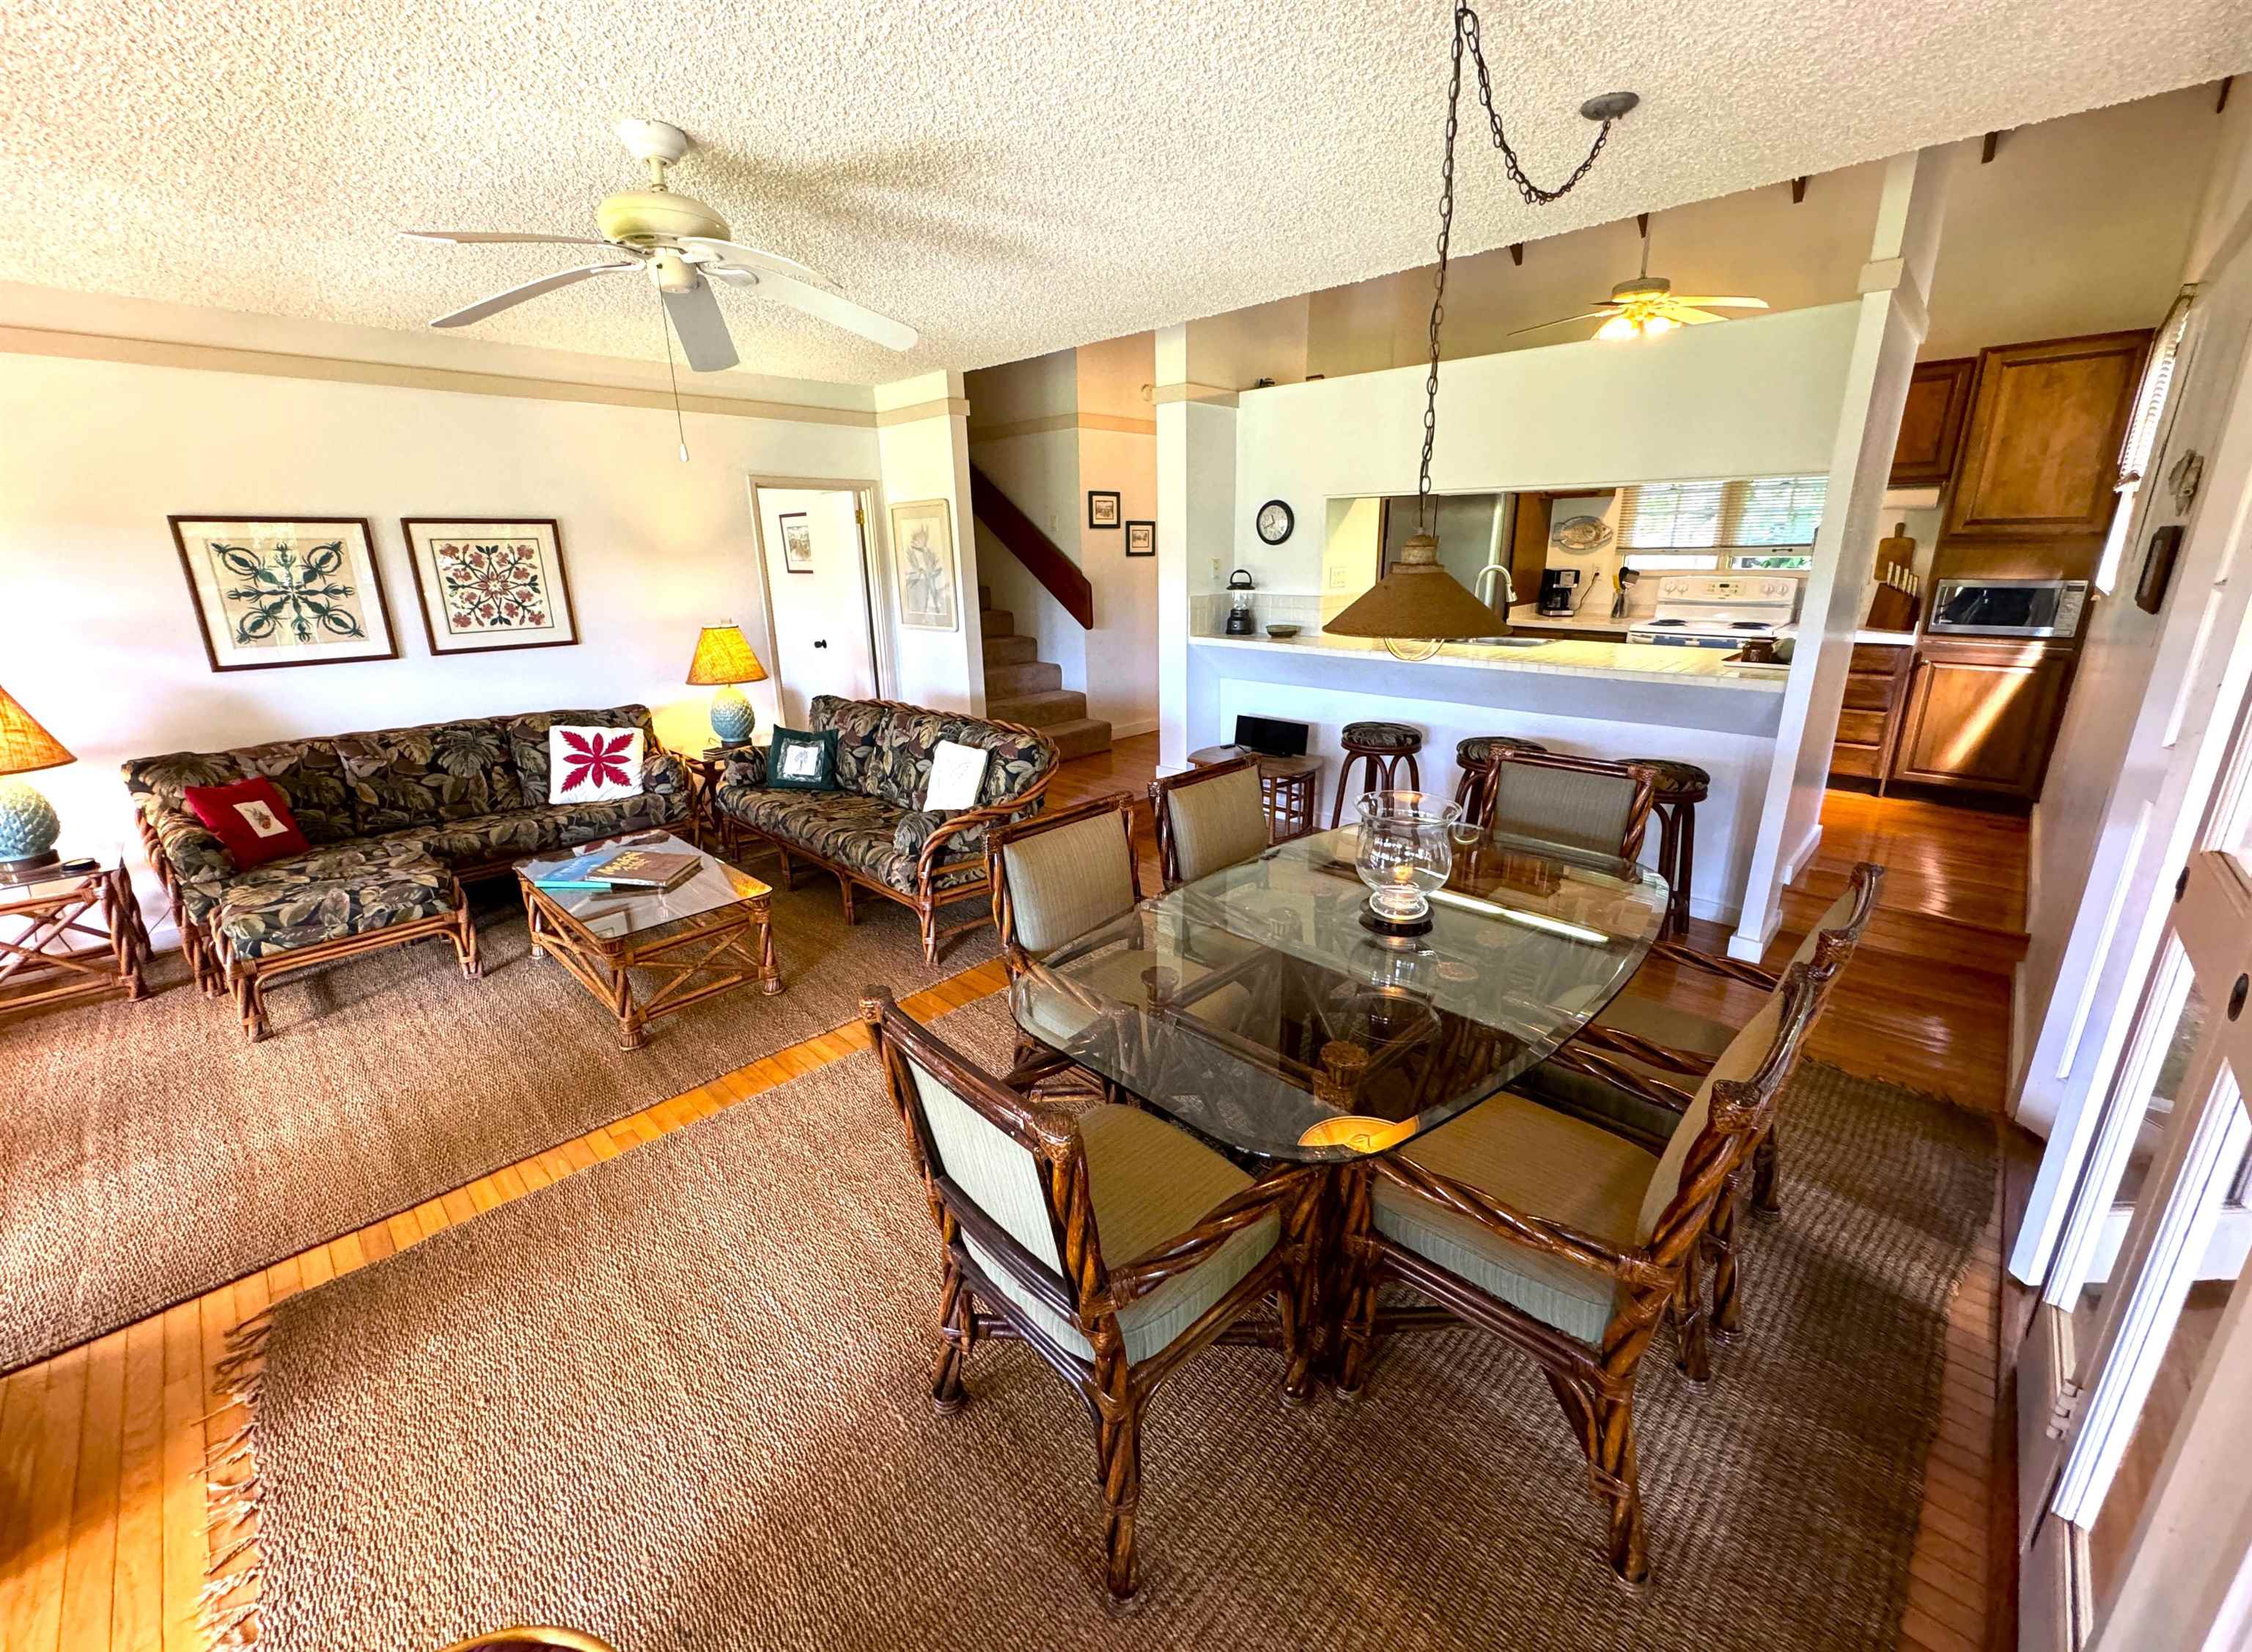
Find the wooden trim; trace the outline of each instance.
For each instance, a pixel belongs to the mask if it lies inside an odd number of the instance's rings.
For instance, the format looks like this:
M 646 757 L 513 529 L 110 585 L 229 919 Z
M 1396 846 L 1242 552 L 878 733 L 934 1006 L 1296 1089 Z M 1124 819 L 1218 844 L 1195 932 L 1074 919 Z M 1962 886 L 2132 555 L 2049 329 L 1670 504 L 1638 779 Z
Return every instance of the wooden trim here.
M 192 512 L 167 516 L 198 620 L 199 634 L 212 672 L 218 673 L 373 663 L 402 658 L 400 642 L 387 602 L 376 552 L 371 524 L 367 518 L 337 518 L 321 517 L 286 517 L 226 512 Z M 389 645 L 389 653 L 357 655 L 348 659 L 312 659 L 223 666 L 219 660 L 181 524 L 194 521 L 357 525 L 362 533 L 369 573 Z
M 982 470 L 973 464 L 970 467 L 971 513 L 1083 628 L 1093 629 L 1095 623 L 1093 586 L 1085 573 Z
M 948 397 L 900 407 L 879 410 L 873 416 L 873 422 L 878 428 L 886 428 L 942 417 L 967 417 L 970 405 L 965 397 Z
M 650 409 L 671 412 L 675 399 L 666 391 L 591 382 L 545 379 L 472 371 L 7 325 L 0 325 L 0 353 L 109 361 L 130 364 Z M 879 416 L 872 411 L 685 392 L 678 399 L 681 410 L 703 414 L 875 428 Z
M 1157 427 L 1154 420 L 1098 413 L 1080 412 L 981 426 L 973 423 L 968 435 L 972 445 L 1023 436 L 1079 430 L 1155 436 Z
M 580 642 L 574 598 L 569 587 L 566 566 L 559 523 L 553 518 L 451 517 L 441 518 L 400 518 L 400 526 L 432 659 L 460 655 L 526 651 L 537 649 L 576 646 Z M 415 527 L 448 524 L 471 525 L 545 525 L 553 538 L 557 579 L 569 617 L 571 635 L 548 642 L 502 643 L 440 649 L 421 574 L 421 554 L 413 534 Z

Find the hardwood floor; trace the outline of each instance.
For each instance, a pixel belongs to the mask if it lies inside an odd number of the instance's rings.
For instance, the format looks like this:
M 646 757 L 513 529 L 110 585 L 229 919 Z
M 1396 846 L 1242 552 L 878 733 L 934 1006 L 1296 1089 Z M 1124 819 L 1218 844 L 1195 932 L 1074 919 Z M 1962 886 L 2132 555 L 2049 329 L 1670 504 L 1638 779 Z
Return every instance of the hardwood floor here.
M 205 1448 L 230 1438 L 243 1421 L 215 1376 L 228 1329 L 275 1301 L 316 1286 L 865 1047 L 856 1024 L 785 1049 L 688 1093 L 12 1376 L 0 1383 L 0 1652 L 199 1652 L 208 1644 L 197 1612 L 206 1564 L 247 1534 L 222 1518 L 206 1536 Z M 1814 1047 L 1823 1059 L 1998 1111 L 2005 1079 L 2009 968 L 2022 947 L 2023 826 L 1933 807 L 1831 793 L 1822 847 L 1786 901 L 1786 927 L 1770 957 L 1785 955 L 1860 857 L 1892 867 L 1880 920 L 1838 993 Z M 1909 1652 L 1968 1652 L 2014 1641 L 1989 1560 L 1998 1396 L 1996 1353 L 2000 1271 L 1998 1220 L 1981 1243 L 1951 1309 L 1942 1412 L 1929 1458 L 1901 1644 Z M 1155 767 L 1157 739 L 1144 735 L 1067 766 L 1049 795 L 1059 805 L 1113 789 L 1143 793 Z M 987 963 L 907 999 L 910 1014 L 934 1017 L 1000 989 L 999 966 Z M 1140 825 L 1145 891 L 1159 888 L 1145 807 Z M 242 1481 L 250 1467 L 238 1459 L 212 1477 L 221 1489 Z M 252 1603 L 240 1587 L 216 1603 L 224 1613 Z M 1716 947 L 1720 932 L 1700 924 L 1698 944 Z

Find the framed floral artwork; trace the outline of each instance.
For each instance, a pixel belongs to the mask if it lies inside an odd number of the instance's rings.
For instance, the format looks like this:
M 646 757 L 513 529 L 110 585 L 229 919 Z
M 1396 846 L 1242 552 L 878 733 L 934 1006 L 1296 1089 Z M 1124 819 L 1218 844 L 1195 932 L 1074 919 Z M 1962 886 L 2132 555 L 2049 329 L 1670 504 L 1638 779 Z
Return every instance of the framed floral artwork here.
M 372 553 L 371 528 L 365 518 L 288 518 L 226 515 L 175 515 L 169 517 L 212 670 L 218 672 L 398 658 L 398 644 Z
M 572 645 L 579 641 L 556 521 L 539 519 L 401 519 L 432 654 L 447 655 Z
M 901 623 L 907 628 L 949 631 L 959 628 L 957 576 L 950 530 L 949 502 L 942 498 L 893 505 L 890 511 L 893 553 Z

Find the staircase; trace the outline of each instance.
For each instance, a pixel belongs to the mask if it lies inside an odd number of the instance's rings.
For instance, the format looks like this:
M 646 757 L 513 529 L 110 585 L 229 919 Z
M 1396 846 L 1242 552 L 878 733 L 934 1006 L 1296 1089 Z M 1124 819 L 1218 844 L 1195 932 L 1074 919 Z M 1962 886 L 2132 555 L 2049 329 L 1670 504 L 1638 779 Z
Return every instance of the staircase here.
M 1037 639 L 1015 633 L 1013 613 L 993 607 L 990 587 L 979 585 L 988 716 L 994 718 L 1032 726 L 1055 743 L 1066 760 L 1109 750 L 1112 743 L 1111 725 L 1106 721 L 1088 717 L 1085 694 L 1062 687 L 1059 665 L 1036 659 Z

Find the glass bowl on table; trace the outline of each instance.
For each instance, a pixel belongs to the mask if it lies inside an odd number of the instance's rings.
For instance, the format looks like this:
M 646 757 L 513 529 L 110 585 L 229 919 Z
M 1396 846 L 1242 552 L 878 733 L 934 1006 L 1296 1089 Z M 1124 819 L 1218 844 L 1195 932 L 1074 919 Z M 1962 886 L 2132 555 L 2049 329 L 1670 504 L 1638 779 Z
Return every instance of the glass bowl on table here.
M 1407 789 L 1369 792 L 1359 800 L 1355 870 L 1371 892 L 1368 901 L 1370 926 L 1380 933 L 1413 934 L 1429 928 L 1429 893 L 1443 886 L 1454 865 L 1451 829 L 1462 813 L 1460 805 L 1436 794 Z

